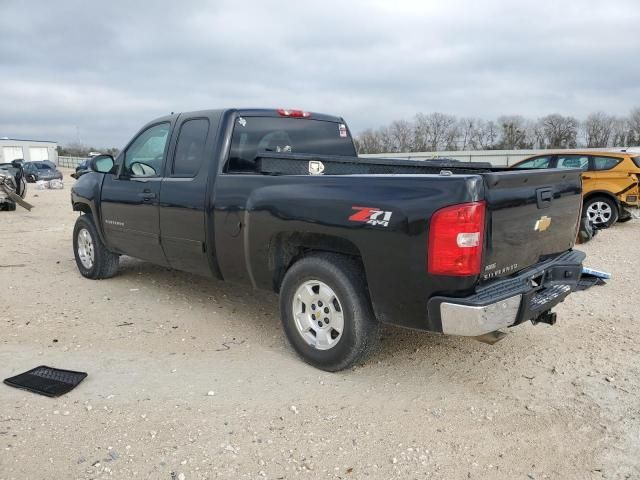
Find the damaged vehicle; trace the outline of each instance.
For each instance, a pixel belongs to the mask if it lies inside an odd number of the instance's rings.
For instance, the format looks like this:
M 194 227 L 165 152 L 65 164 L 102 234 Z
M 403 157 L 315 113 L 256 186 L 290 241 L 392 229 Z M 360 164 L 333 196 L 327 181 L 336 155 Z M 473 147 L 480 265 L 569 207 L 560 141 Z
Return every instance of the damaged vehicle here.
M 29 175 L 25 174 L 22 166 L 22 162 L 18 160 L 14 160 L 13 162 L 0 164 L 0 210 L 8 211 L 12 211 L 16 210 L 16 205 L 20 205 L 30 211 L 33 206 L 24 200 L 27 192 L 27 181 L 30 180 Z
M 640 151 L 628 148 L 617 151 L 590 151 L 550 152 L 525 159 L 511 166 L 515 169 L 551 168 L 566 169 L 578 169 L 582 170 L 583 190 L 583 211 L 592 226 L 598 229 L 608 228 L 618 222 L 622 223 L 631 220 L 632 215 L 629 209 L 640 207 Z
M 63 173 L 58 169 L 56 165 L 48 161 L 35 161 L 33 162 L 27 162 L 23 164 L 24 172 L 30 176 L 26 179 L 31 183 L 40 181 L 63 180 Z

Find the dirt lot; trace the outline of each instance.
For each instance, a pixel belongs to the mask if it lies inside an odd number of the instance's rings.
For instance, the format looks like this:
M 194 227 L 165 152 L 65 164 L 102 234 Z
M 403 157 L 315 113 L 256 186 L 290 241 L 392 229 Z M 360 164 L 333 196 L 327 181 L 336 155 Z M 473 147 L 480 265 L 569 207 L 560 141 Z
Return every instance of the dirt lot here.
M 333 375 L 313 369 L 297 359 L 280 330 L 276 297 L 123 258 L 119 276 L 107 281 L 85 281 L 75 269 L 70 237 L 76 216 L 69 207 L 69 182 L 63 191 L 31 191 L 28 198 L 37 207 L 32 211 L 0 212 L 0 378 L 5 378 L 42 364 L 90 372 L 76 391 L 54 400 L 0 385 L 0 479 L 101 478 L 195 479 L 200 478 L 360 478 L 502 478 L 507 479 L 640 478 L 640 335 L 637 324 L 640 221 L 634 220 L 601 233 L 585 247 L 588 265 L 614 272 L 609 285 L 574 294 L 558 308 L 559 323 L 555 327 L 522 325 L 493 347 L 465 339 L 386 328 L 380 350 L 362 366 Z

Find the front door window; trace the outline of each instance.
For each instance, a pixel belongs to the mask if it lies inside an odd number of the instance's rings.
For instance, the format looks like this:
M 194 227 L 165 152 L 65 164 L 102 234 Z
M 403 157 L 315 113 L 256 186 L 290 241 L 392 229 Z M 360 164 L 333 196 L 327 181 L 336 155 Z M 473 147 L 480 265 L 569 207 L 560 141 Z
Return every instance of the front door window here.
M 163 123 L 151 127 L 141 133 L 125 152 L 124 167 L 124 174 L 133 177 L 152 177 L 159 176 L 161 171 L 170 129 L 170 123 Z

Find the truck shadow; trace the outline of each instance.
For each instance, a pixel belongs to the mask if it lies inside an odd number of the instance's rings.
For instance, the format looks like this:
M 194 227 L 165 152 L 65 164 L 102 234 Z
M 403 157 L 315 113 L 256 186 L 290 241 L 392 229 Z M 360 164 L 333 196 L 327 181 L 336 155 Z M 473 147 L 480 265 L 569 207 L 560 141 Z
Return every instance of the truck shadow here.
M 218 322 L 232 323 L 237 326 L 238 334 L 251 344 L 259 344 L 266 348 L 286 351 L 293 359 L 298 357 L 287 343 L 280 324 L 278 298 L 275 293 L 251 289 L 247 286 L 220 281 L 158 266 L 123 256 L 117 278 L 127 282 L 134 282 L 157 297 L 163 296 L 180 308 L 180 304 L 200 306 L 215 309 L 221 316 L 201 317 L 194 318 L 203 330 L 211 330 L 214 337 Z M 467 338 L 455 337 L 385 325 L 381 328 L 379 345 L 363 366 L 374 369 L 378 364 L 400 366 L 415 363 L 417 359 L 428 362 L 449 362 L 453 365 L 475 351 L 493 348 Z M 265 326 L 270 330 L 265 332 Z

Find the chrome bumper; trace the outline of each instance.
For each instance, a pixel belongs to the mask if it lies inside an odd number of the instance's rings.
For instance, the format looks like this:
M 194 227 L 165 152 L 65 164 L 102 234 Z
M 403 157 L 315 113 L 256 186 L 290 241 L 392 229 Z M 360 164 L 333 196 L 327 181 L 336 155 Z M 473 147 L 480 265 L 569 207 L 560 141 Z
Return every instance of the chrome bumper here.
M 440 315 L 443 333 L 451 335 L 470 336 L 478 336 L 511 326 L 516 322 L 522 299 L 522 295 L 518 295 L 484 306 L 471 306 L 444 302 L 440 304 Z

